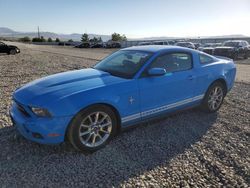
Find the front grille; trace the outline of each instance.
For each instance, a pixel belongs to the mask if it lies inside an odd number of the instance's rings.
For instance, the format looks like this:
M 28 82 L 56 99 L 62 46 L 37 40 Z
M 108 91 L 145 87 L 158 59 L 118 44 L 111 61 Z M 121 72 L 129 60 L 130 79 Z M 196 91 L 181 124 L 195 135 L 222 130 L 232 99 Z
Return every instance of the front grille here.
M 30 117 L 29 113 L 28 113 L 22 105 L 15 101 L 17 108 L 25 117 Z

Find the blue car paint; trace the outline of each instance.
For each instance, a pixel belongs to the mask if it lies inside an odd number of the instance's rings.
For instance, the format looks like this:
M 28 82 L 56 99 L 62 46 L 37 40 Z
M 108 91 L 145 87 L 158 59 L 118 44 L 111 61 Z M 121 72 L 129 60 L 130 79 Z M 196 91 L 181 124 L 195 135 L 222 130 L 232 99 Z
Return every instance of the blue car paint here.
M 13 99 L 23 106 L 30 115 L 30 117 L 24 117 L 17 109 L 15 103 L 11 109 L 10 114 L 18 129 L 26 138 L 40 143 L 51 144 L 63 142 L 65 137 L 66 132 L 72 118 L 81 110 L 91 105 L 100 103 L 109 105 L 116 110 L 121 120 L 121 127 L 126 127 L 156 116 L 177 110 L 198 105 L 200 104 L 210 84 L 217 79 L 225 80 L 228 92 L 232 87 L 234 82 L 236 71 L 235 65 L 231 60 L 215 58 L 215 62 L 207 64 L 200 64 L 199 55 L 202 52 L 180 47 L 158 46 L 144 46 L 142 47 L 133 47 L 122 50 L 135 50 L 151 52 L 153 53 L 152 57 L 146 62 L 132 79 L 127 79 L 113 76 L 105 72 L 93 69 L 87 69 L 65 72 L 42 78 L 29 83 L 15 91 L 13 95 Z M 164 53 L 170 52 L 185 52 L 191 54 L 193 61 L 193 68 L 189 70 L 171 73 L 168 73 L 162 76 L 152 77 L 141 77 L 142 73 L 151 63 L 155 58 Z M 41 107 L 49 110 L 52 115 L 52 118 L 38 118 L 30 109 L 30 107 Z M 41 134 L 45 139 L 37 139 L 32 136 L 32 132 Z M 61 136 L 51 137 L 47 135 L 56 133 Z

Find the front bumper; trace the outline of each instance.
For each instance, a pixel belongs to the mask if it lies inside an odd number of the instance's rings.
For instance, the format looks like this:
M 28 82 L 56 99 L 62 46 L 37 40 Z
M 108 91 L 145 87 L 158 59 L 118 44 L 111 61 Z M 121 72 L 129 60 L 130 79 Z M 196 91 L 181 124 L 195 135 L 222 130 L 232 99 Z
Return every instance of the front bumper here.
M 11 108 L 10 111 L 10 116 L 13 123 L 19 132 L 27 139 L 38 143 L 45 144 L 58 144 L 62 142 L 64 142 L 66 130 L 69 124 L 72 117 L 72 116 L 61 117 L 45 118 L 41 118 L 27 117 L 18 109 L 16 104 L 14 103 Z

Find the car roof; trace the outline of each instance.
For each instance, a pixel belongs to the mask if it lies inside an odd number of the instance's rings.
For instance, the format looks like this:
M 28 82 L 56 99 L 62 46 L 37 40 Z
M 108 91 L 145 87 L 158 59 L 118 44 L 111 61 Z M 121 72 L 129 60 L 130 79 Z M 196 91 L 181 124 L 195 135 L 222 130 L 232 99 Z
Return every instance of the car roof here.
M 154 52 L 158 52 L 168 50 L 179 50 L 194 51 L 194 50 L 187 48 L 185 48 L 177 46 L 161 45 L 149 45 L 145 46 L 135 46 L 122 49 L 123 50 L 136 50 L 141 51 Z

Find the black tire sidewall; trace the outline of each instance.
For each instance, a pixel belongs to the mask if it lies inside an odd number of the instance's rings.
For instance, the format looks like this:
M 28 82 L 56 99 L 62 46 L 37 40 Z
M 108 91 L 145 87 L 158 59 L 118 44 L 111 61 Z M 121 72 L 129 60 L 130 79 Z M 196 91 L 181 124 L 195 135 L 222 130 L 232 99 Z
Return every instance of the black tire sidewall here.
M 248 53 L 246 52 L 244 56 L 244 59 L 248 59 Z
M 233 60 L 237 60 L 238 58 L 238 52 L 235 52 L 233 56 Z
M 215 112 L 219 110 L 223 102 L 224 98 L 226 95 L 226 89 L 222 83 L 220 82 L 216 82 L 211 85 L 210 86 L 207 91 L 203 100 L 202 105 L 203 106 L 201 106 L 204 111 L 211 113 Z M 210 93 L 213 89 L 214 87 L 218 87 L 218 86 L 222 88 L 223 94 L 223 98 L 218 108 L 214 110 L 211 110 L 209 107 L 208 102 L 208 98 Z
M 77 150 L 82 151 L 92 152 L 97 150 L 103 147 L 114 137 L 117 132 L 118 123 L 117 118 L 115 114 L 112 109 L 104 105 L 93 105 L 95 106 L 88 107 L 88 108 L 81 111 L 76 115 L 70 124 L 67 134 L 68 139 L 70 142 Z M 79 132 L 80 124 L 83 118 L 96 111 L 102 111 L 106 113 L 110 116 L 112 123 L 112 130 L 110 135 L 108 139 L 102 144 L 96 147 L 88 147 L 81 143 L 79 136 Z
M 15 55 L 16 53 L 16 49 L 10 49 L 9 54 L 11 55 Z M 13 52 L 15 53 L 12 53 Z

